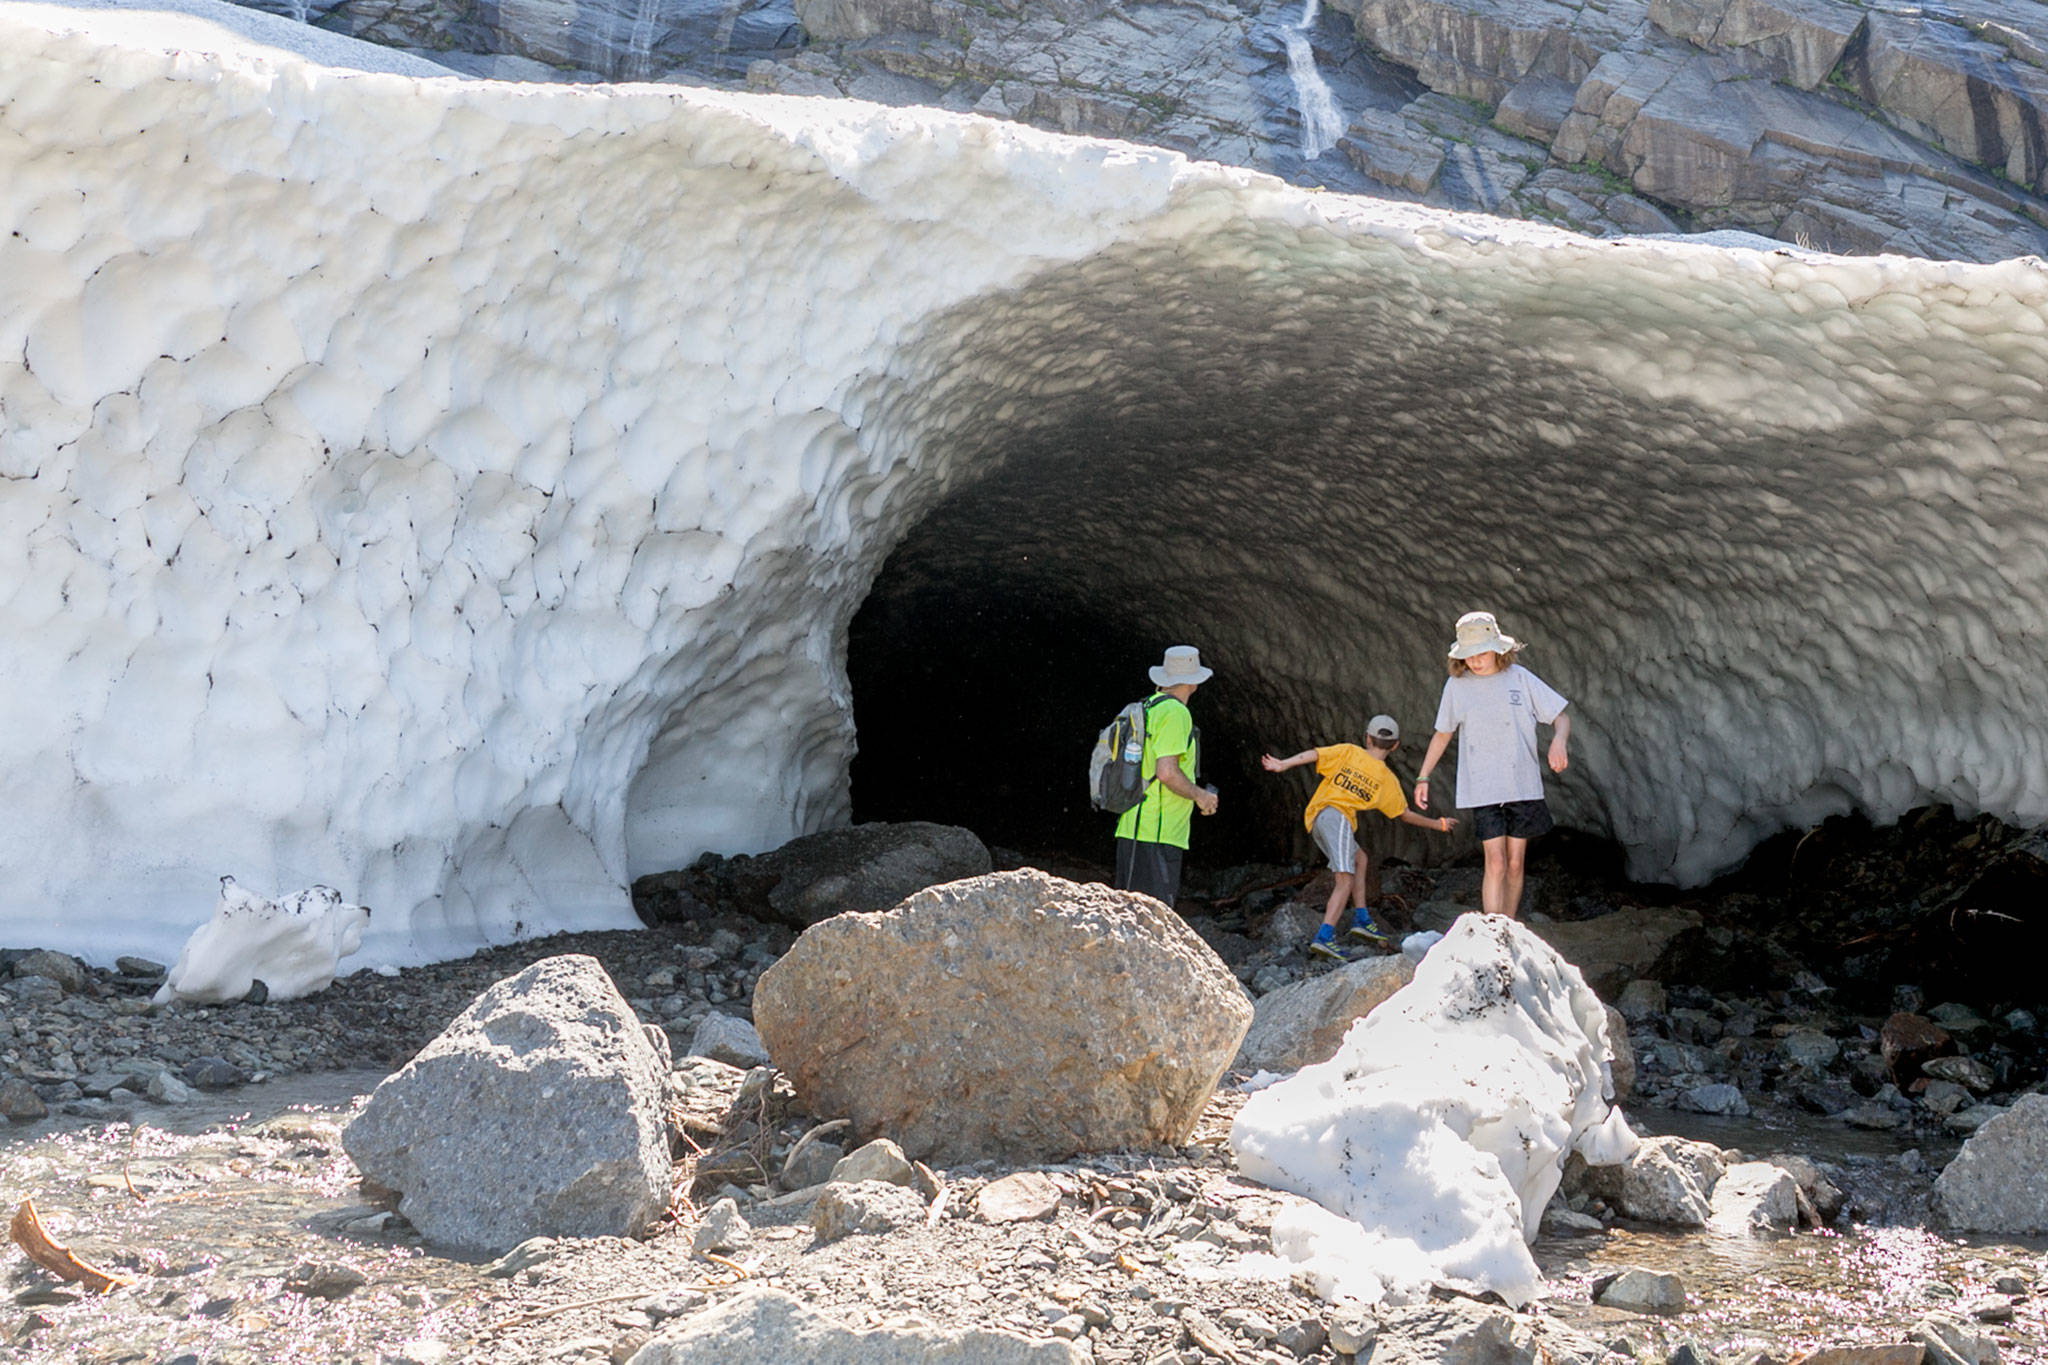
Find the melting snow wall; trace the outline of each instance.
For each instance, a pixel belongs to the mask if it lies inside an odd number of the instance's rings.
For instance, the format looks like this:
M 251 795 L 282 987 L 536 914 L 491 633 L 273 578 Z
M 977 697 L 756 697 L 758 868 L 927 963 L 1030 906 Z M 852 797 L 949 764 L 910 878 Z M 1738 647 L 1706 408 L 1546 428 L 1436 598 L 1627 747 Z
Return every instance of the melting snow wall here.
M 2048 641 L 2039 625 L 2048 576 L 2048 273 L 2031 260 L 1988 267 L 1579 239 L 1541 228 L 1302 192 L 1242 171 L 939 112 L 651 87 L 541 88 L 333 69 L 405 62 L 251 12 L 181 0 L 207 20 L 26 4 L 0 6 L 0 779 L 0 942 L 167 955 L 206 914 L 218 873 L 271 892 L 323 881 L 376 910 L 366 960 L 420 961 L 529 932 L 630 924 L 627 878 L 709 848 L 764 847 L 847 816 L 846 626 L 886 553 L 928 509 L 1082 395 L 1141 404 L 1262 364 L 1201 310 L 1202 293 L 1327 310 L 1324 372 L 1356 386 L 1383 376 L 1362 336 L 1462 331 L 1491 357 L 1454 401 L 1538 460 L 1512 497 L 1413 419 L 1402 429 L 1445 473 L 1433 533 L 1498 524 L 1532 565 L 1573 565 L 1546 621 L 1545 674 L 1577 679 L 1583 742 L 1565 813 L 1625 840 L 1641 874 L 1698 878 L 1787 820 L 1842 803 L 1890 814 L 1928 793 L 2024 819 L 2048 814 Z M 1796 459 L 1829 495 L 1738 556 L 1745 530 L 1716 517 L 1742 466 L 1687 463 L 1725 437 Z M 1225 571 L 1205 605 L 1216 638 L 1247 660 L 1328 648 L 1325 619 L 1284 620 Z M 1082 301 L 1109 305 L 1137 336 L 1176 327 L 1191 338 L 1185 375 L 1134 375 L 1065 331 Z M 1426 663 L 1462 602 L 1418 584 L 1407 646 Z M 1385 586 L 1385 568 L 1338 566 L 1339 595 Z M 1417 712 L 1434 696 L 1433 666 L 1406 669 Z M 1517 407 L 1521 376 L 1551 384 L 1540 412 Z M 325 67 L 278 48 L 317 42 Z

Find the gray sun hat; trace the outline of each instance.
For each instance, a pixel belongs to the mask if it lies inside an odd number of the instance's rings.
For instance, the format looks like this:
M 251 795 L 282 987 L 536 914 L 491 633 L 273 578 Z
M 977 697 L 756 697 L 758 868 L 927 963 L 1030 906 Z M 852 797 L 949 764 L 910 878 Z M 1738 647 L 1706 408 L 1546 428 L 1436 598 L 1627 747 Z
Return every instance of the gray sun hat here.
M 1176 645 L 1166 649 L 1161 665 L 1153 666 L 1149 671 L 1150 679 L 1156 687 L 1165 688 L 1183 684 L 1201 684 L 1213 676 L 1213 670 L 1201 665 L 1198 648 L 1192 646 Z
M 1451 659 L 1462 660 L 1480 653 L 1491 652 L 1505 654 L 1520 648 L 1520 642 L 1501 632 L 1492 613 L 1476 611 L 1467 613 L 1459 618 L 1455 625 L 1456 639 L 1448 654 Z

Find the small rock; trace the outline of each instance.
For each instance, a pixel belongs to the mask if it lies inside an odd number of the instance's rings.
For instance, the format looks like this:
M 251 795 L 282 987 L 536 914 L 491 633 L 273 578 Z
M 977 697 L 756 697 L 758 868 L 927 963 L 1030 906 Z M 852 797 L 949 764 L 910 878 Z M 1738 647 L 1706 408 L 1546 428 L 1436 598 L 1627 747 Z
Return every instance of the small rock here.
M 249 1078 L 244 1070 L 222 1057 L 210 1056 L 196 1059 L 184 1068 L 182 1075 L 187 1084 L 201 1091 L 216 1091 L 244 1084 Z
M 16 978 L 41 977 L 56 982 L 64 994 L 75 994 L 84 991 L 88 977 L 85 965 L 78 959 L 69 955 L 45 949 L 33 949 L 15 960 L 13 970 Z
M 1975 1325 L 1948 1314 L 1930 1314 L 1919 1321 L 1912 1330 L 1911 1337 L 1926 1351 L 1926 1365 L 1994 1365 L 2001 1357 L 1995 1338 L 1978 1330 Z
M 1573 1237 L 1601 1233 L 1605 1225 L 1597 1218 L 1565 1208 L 1553 1206 L 1546 1209 L 1541 1219 L 1540 1230 L 1542 1235 L 1553 1237 Z
M 736 1202 L 729 1198 L 717 1200 L 706 1213 L 692 1239 L 692 1255 L 701 1256 L 708 1252 L 719 1253 L 745 1248 L 752 1240 L 752 1229 L 739 1212 Z
M 2010 1322 L 2014 1315 L 2014 1306 L 2010 1298 L 1999 1295 L 1989 1295 L 1972 1299 L 1963 1305 L 1964 1311 L 1977 1321 L 1989 1323 Z
M 753 1025 L 746 1021 L 716 1011 L 704 1016 L 693 1033 L 688 1049 L 689 1055 L 706 1057 L 743 1068 L 751 1068 L 766 1065 L 770 1061 L 768 1053 Z
M 1640 1023 L 1665 1014 L 1669 1007 L 1666 989 L 1661 982 L 1639 977 L 1629 982 L 1623 989 L 1614 1006 L 1630 1023 Z
M 54 979 L 41 975 L 31 975 L 17 978 L 8 983 L 8 991 L 19 1003 L 34 1005 L 52 1005 L 60 1003 L 65 997 L 63 987 Z
M 682 1288 L 668 1290 L 637 1301 L 633 1305 L 635 1310 L 645 1314 L 654 1322 L 691 1313 L 704 1306 L 709 1296 L 702 1290 Z
M 354 1268 L 339 1262 L 304 1262 L 294 1267 L 283 1280 L 283 1289 L 306 1297 L 337 1300 L 368 1284 L 368 1277 Z
M 1328 1346 L 1338 1354 L 1357 1356 L 1363 1354 L 1375 1345 L 1379 1325 L 1373 1318 L 1341 1313 L 1328 1326 Z
M 845 1149 L 839 1144 L 825 1140 L 816 1140 L 794 1154 L 794 1160 L 786 1161 L 777 1181 L 788 1190 L 800 1190 L 829 1181 L 838 1164 L 846 1154 Z
M 925 1213 L 925 1202 L 913 1191 L 902 1186 L 875 1181 L 828 1185 L 813 1207 L 811 1220 L 818 1244 L 828 1243 L 858 1233 L 882 1233 L 922 1221 Z
M 1658 1273 L 1638 1268 L 1631 1268 L 1594 1284 L 1593 1301 L 1603 1306 L 1639 1313 L 1674 1314 L 1685 1310 L 1685 1294 L 1682 1282 L 1676 1275 Z
M 917 1183 L 917 1174 L 914 1166 L 896 1143 L 886 1138 L 878 1138 L 848 1154 L 833 1166 L 829 1179 L 836 1183 L 856 1183 L 862 1181 L 878 1181 L 912 1187 Z
M 1799 1356 L 1799 1365 L 1922 1365 L 1925 1350 L 1918 1342 L 1909 1344 L 1874 1346 L 1852 1346 L 1823 1348 Z
M 510 1278 L 531 1267 L 544 1263 L 560 1253 L 557 1239 L 545 1236 L 536 1236 L 523 1241 L 497 1260 L 488 1265 L 483 1272 L 486 1276 L 496 1278 Z
M 1882 1026 L 1879 1038 L 1882 1060 L 1895 1082 L 1903 1085 L 1918 1077 L 1925 1062 L 1954 1051 L 1955 1045 L 1950 1035 L 1930 1020 L 1917 1014 L 1901 1012 L 1890 1016 Z
M 1725 1083 L 1712 1083 L 1694 1087 L 1681 1093 L 1677 1102 L 1677 1107 L 1705 1114 L 1747 1116 L 1750 1112 L 1748 1104 L 1738 1087 Z
M 1232 1307 L 1220 1314 L 1219 1320 L 1224 1326 L 1241 1335 L 1262 1343 L 1278 1340 L 1278 1330 L 1270 1320 L 1253 1310 Z
M 1988 1093 L 1997 1087 L 1996 1075 L 1982 1062 L 1972 1057 L 1952 1056 L 1935 1058 L 1923 1064 L 1921 1070 L 1923 1075 L 1963 1086 L 1978 1094 Z
M 1716 1365 L 1716 1359 L 1712 1351 L 1690 1340 L 1685 1340 L 1676 1345 L 1666 1356 L 1666 1365 Z
M 1330 1335 L 1317 1318 L 1303 1318 L 1281 1328 L 1274 1341 L 1298 1360 L 1304 1360 L 1320 1351 L 1330 1341 Z
M 166 965 L 144 958 L 133 956 L 121 956 L 116 958 L 115 965 L 117 971 L 123 975 L 142 978 L 161 977 L 167 973 Z
M 1050 1178 L 1039 1172 L 1025 1170 L 992 1182 L 981 1190 L 976 1201 L 977 1212 L 984 1221 L 995 1224 L 1040 1220 L 1050 1217 L 1058 1208 L 1061 1197 L 1060 1189 Z
M 1814 1072 L 1819 1072 L 1832 1065 L 1840 1056 L 1840 1047 L 1836 1040 L 1817 1030 L 1797 1030 L 1781 1040 L 1778 1046 L 1779 1055 L 1789 1064 L 1799 1066 Z
M 1866 1103 L 1845 1111 L 1835 1117 L 1851 1126 L 1876 1131 L 1895 1130 L 1904 1124 L 1904 1116 L 1887 1104 L 1877 1103 Z
M 1986 1123 L 2007 1111 L 2005 1106 L 1979 1104 L 1959 1111 L 1944 1118 L 1943 1127 L 1949 1133 L 1960 1135 L 1974 1134 Z
M 28 1082 L 18 1077 L 10 1077 L 0 1084 L 0 1115 L 13 1123 L 28 1123 L 47 1117 L 48 1107 L 42 1098 Z
M 1799 1217 L 1799 1183 L 1792 1174 L 1769 1162 L 1747 1162 L 1728 1167 L 1711 1195 L 1710 1229 L 1725 1235 L 1765 1235 L 1792 1227 Z
M 161 1104 L 172 1105 L 190 1103 L 198 1096 L 193 1089 L 168 1071 L 154 1074 L 147 1083 L 146 1093 L 150 1099 Z

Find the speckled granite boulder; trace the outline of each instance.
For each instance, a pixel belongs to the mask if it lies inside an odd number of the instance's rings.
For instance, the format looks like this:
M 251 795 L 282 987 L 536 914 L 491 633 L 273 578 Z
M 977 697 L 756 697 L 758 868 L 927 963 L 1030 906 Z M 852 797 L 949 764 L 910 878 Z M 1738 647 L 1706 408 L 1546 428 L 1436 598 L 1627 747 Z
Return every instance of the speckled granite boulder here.
M 567 955 L 543 960 L 488 989 L 401 1070 L 385 1080 L 343 1135 L 344 1146 L 365 1177 L 401 1192 L 400 1212 L 431 1240 L 460 1250 L 498 1255 L 534 1235 L 632 1235 L 645 1229 L 665 1209 L 671 1172 L 664 1109 L 665 1066 L 632 1012 L 594 957 Z
M 2048 1094 L 2023 1095 L 2005 1112 L 1983 1124 L 1939 1176 L 1934 1187 L 1935 1207 L 1950 1225 L 1958 1229 L 2021 1235 L 2048 1234 Z
M 1177 915 L 1147 898 L 1023 869 L 931 887 L 884 913 L 846 914 L 811 928 L 757 983 L 753 1016 L 770 1054 L 814 1112 L 851 1117 L 861 1137 L 891 1136 L 910 1156 L 952 1163 L 986 1157 L 1022 1162 L 1116 1148 L 1184 1142 L 1251 1022 L 1252 1007 L 1228 968 Z

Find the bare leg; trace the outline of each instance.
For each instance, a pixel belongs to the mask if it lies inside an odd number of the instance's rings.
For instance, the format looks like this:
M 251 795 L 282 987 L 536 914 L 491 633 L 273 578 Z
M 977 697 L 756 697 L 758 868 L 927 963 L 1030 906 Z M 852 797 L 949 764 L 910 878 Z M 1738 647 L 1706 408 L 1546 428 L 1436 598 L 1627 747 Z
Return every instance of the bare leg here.
M 1517 902 L 1507 899 L 1508 859 L 1508 846 L 1512 840 L 1503 835 L 1482 841 L 1484 864 L 1482 887 L 1482 910 L 1488 914 L 1506 914 L 1512 918 L 1512 908 Z
M 1324 923 L 1334 929 L 1340 922 L 1346 903 L 1350 900 L 1354 882 L 1358 880 L 1352 873 L 1336 873 L 1334 885 L 1327 903 Z
M 1353 899 L 1354 908 L 1364 908 L 1377 903 L 1380 898 L 1381 888 L 1378 864 L 1372 862 L 1362 847 L 1356 847 L 1356 865 L 1360 869 L 1357 892 Z
M 1526 839 L 1510 836 L 1505 839 L 1507 865 L 1504 879 L 1503 912 L 1510 918 L 1518 918 L 1524 886 Z

